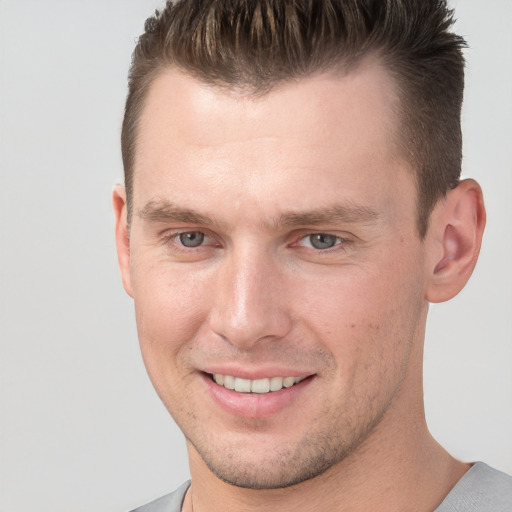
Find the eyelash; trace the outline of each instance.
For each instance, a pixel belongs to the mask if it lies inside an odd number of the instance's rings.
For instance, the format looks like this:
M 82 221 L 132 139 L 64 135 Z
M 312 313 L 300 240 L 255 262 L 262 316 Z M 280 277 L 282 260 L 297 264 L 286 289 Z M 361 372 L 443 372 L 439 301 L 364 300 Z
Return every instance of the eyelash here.
M 346 245 L 350 243 L 350 240 L 334 234 L 326 232 L 313 232 L 301 236 L 295 243 L 301 247 L 305 247 L 300 243 L 304 241 L 310 240 L 310 245 L 306 247 L 315 251 L 321 254 L 327 254 L 335 251 L 346 250 Z M 335 243 L 332 247 L 323 248 L 323 249 L 312 247 L 311 237 L 319 236 L 322 235 L 325 237 L 333 238 Z
M 319 254 L 328 254 L 333 252 L 346 250 L 346 246 L 352 242 L 348 239 L 328 232 L 308 232 L 297 237 L 291 246 L 305 247 L 306 248 L 314 251 Z M 188 230 L 169 233 L 163 237 L 163 244 L 172 244 L 178 251 L 189 252 L 206 248 L 208 246 L 203 243 L 194 247 L 188 247 L 179 241 L 180 236 L 188 234 L 200 234 L 204 236 L 205 240 L 215 240 L 215 238 L 204 231 L 198 230 Z M 300 243 L 307 240 L 316 235 L 316 236 L 323 235 L 326 237 L 331 237 L 335 239 L 335 244 L 334 246 L 322 249 L 303 245 Z M 222 245 L 216 242 L 215 246 L 219 247 Z
M 201 243 L 201 244 L 195 247 L 188 247 L 178 241 L 181 235 L 192 234 L 199 234 L 203 235 L 206 240 L 210 239 L 214 240 L 214 238 L 209 235 L 204 231 L 198 230 L 188 230 L 186 231 L 182 231 L 174 232 L 166 234 L 163 238 L 163 243 L 167 245 L 172 244 L 176 249 L 181 251 L 188 252 L 205 248 L 205 244 Z M 218 246 L 219 244 L 215 244 Z

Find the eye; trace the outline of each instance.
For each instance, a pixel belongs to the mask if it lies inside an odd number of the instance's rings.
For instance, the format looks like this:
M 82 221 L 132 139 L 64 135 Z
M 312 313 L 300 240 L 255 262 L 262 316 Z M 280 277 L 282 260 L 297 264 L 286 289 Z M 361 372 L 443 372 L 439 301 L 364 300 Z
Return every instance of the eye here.
M 204 233 L 197 231 L 190 232 L 186 232 L 180 233 L 177 237 L 179 241 L 184 247 L 193 248 L 201 246 L 203 244 L 205 237 Z
M 344 241 L 338 236 L 332 235 L 325 233 L 316 233 L 308 235 L 301 240 L 300 245 L 311 247 L 318 250 L 324 250 L 332 248 L 342 243 Z

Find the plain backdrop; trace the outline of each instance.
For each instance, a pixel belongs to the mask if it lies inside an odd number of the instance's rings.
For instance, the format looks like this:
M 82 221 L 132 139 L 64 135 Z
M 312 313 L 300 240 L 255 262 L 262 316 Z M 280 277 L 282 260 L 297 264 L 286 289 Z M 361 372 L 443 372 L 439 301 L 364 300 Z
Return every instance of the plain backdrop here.
M 188 475 L 184 440 L 151 387 L 139 355 L 132 303 L 122 289 L 115 256 L 110 198 L 113 185 L 122 179 L 119 139 L 130 54 L 145 19 L 162 3 L 151 0 L 0 0 L 0 512 L 121 512 L 177 488 Z M 512 2 L 508 0 L 461 0 L 455 2 L 458 30 L 469 41 L 466 97 L 464 109 L 464 176 L 476 177 L 484 188 L 488 211 L 488 224 L 480 261 L 471 282 L 455 300 L 431 308 L 425 355 L 425 396 L 428 422 L 434 435 L 456 456 L 465 460 L 483 460 L 512 474 L 512 30 Z

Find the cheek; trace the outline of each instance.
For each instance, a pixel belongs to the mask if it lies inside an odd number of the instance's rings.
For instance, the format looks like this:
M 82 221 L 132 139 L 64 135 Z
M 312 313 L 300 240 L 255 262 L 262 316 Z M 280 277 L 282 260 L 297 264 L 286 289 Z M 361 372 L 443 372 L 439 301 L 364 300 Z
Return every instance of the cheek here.
M 338 366 L 338 373 L 348 380 L 356 378 L 356 374 L 361 375 L 368 381 L 385 379 L 385 373 L 392 373 L 406 363 L 412 344 L 417 337 L 417 327 L 421 324 L 423 312 L 426 305 L 424 298 L 422 278 L 414 257 L 408 262 L 389 261 L 385 264 L 373 267 L 345 269 L 343 273 L 323 287 L 325 293 L 314 296 L 310 295 L 302 301 L 305 308 L 301 316 L 308 318 L 306 310 L 309 311 L 309 329 L 315 330 L 315 336 L 323 342 L 331 353 Z
M 203 324 L 209 310 L 207 286 L 205 278 L 197 273 L 188 273 L 185 264 L 177 269 L 161 263 L 144 265 L 144 261 L 138 260 L 132 271 L 133 292 L 140 345 L 145 364 L 152 379 L 156 379 L 161 374 L 168 378 L 169 367 L 177 367 L 177 360 L 192 342 Z
M 188 355 L 192 349 L 201 327 L 204 323 L 205 314 L 208 310 L 205 299 L 207 295 L 204 291 L 204 283 L 188 275 L 185 271 L 171 273 L 163 264 L 141 270 L 141 266 L 135 274 L 134 285 L 134 297 L 139 343 L 146 371 L 159 397 L 173 417 L 178 417 L 188 410 L 188 397 L 192 395 L 189 387 L 195 370 L 190 365 Z

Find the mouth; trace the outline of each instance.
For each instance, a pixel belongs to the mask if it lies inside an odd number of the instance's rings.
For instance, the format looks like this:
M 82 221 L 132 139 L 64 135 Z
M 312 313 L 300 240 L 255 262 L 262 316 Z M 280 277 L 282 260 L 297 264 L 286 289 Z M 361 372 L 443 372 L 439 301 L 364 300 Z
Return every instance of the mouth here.
M 260 371 L 253 377 L 259 377 L 254 379 L 244 378 L 251 376 L 246 373 L 243 377 L 234 375 L 227 369 L 222 373 L 217 373 L 220 369 L 216 371 L 212 368 L 211 372 L 202 371 L 203 381 L 206 385 L 205 391 L 207 396 L 211 398 L 211 403 L 221 407 L 230 417 L 250 419 L 259 418 L 269 418 L 281 413 L 293 405 L 312 399 L 312 394 L 308 392 L 316 379 L 316 374 L 289 375 L 292 370 L 283 370 L 283 376 L 278 376 L 269 369 L 268 377 Z
M 229 375 L 217 374 L 208 374 L 213 381 L 218 385 L 230 390 L 240 393 L 251 394 L 266 394 L 279 391 L 285 388 L 289 388 L 313 376 L 312 375 L 296 377 L 291 376 L 283 377 L 270 377 L 251 380 Z

